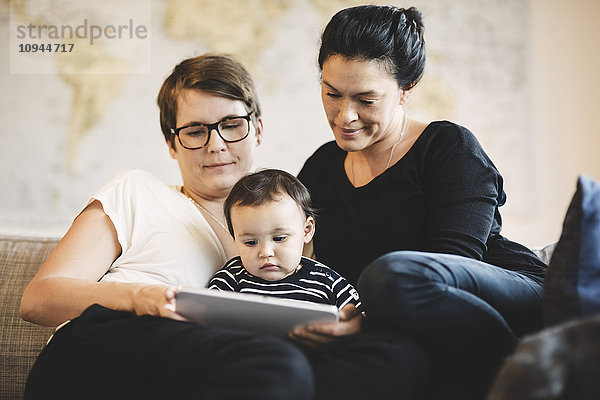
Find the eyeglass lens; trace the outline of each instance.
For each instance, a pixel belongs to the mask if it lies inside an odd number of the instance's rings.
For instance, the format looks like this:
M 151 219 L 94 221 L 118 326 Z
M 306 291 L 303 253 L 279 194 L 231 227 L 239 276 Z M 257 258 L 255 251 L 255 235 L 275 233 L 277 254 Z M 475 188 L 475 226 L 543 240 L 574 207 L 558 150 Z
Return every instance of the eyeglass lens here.
M 249 134 L 249 121 L 243 117 L 238 118 L 233 118 L 222 121 L 216 126 L 219 134 L 224 141 L 229 142 L 235 142 L 243 139 Z M 203 147 L 208 143 L 210 131 L 209 130 L 210 128 L 214 129 L 214 126 L 201 125 L 197 125 L 184 128 L 179 131 L 179 138 L 183 146 L 189 148 L 198 148 Z

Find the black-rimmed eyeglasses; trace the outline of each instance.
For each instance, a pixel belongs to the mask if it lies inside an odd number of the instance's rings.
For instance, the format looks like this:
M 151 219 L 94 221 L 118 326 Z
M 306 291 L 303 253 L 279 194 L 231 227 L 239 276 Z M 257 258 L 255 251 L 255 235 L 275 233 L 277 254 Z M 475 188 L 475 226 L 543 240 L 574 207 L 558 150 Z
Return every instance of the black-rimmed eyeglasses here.
M 250 122 L 253 111 L 244 116 L 238 116 L 228 117 L 211 124 L 192 124 L 177 128 L 172 129 L 172 133 L 176 135 L 182 147 L 191 150 L 199 149 L 204 147 L 209 143 L 211 133 L 214 129 L 224 142 L 231 143 L 242 141 L 249 135 L 250 129 Z

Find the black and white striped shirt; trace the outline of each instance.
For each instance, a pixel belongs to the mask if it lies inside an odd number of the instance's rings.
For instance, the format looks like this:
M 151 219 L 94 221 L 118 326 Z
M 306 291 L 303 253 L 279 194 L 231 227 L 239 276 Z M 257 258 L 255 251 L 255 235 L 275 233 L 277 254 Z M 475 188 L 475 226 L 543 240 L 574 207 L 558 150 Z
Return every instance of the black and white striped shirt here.
M 361 305 L 358 293 L 355 288 L 336 272 L 330 268 L 307 257 L 301 257 L 300 267 L 296 272 L 278 281 L 268 281 L 246 272 L 239 256 L 228 261 L 213 277 L 207 285 L 209 289 L 247 293 L 290 299 L 307 301 L 316 303 L 336 305 L 339 310 L 349 303 L 355 305 L 358 310 Z

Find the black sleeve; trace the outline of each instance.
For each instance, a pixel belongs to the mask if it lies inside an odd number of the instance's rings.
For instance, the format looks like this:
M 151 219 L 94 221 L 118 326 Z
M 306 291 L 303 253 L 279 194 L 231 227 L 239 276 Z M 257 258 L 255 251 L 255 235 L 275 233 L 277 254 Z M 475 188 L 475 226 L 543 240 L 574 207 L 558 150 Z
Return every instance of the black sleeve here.
M 427 197 L 428 218 L 427 239 L 427 251 L 455 254 L 481 260 L 486 250 L 486 242 L 493 228 L 501 229 L 497 208 L 504 200 L 502 189 L 502 178 L 471 132 L 459 126 L 453 125 L 448 128 L 433 141 L 424 161 L 424 180 Z

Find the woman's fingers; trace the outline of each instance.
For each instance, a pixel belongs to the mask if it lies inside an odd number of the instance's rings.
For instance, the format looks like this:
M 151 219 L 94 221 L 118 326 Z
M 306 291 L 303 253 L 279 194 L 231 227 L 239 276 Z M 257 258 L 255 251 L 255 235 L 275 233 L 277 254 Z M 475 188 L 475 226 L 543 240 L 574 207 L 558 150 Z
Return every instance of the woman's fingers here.
M 357 316 L 361 314 L 359 310 L 352 304 L 348 304 L 342 308 L 339 312 L 341 321 L 345 321 L 350 320 Z
M 326 343 L 334 339 L 332 336 L 307 329 L 307 327 L 297 327 L 290 332 L 289 337 L 294 340 L 309 346 L 314 346 Z
M 135 307 L 134 312 L 138 315 L 152 315 L 172 318 L 176 319 L 180 319 L 183 317 L 176 315 L 176 305 L 175 303 L 176 289 L 170 286 L 150 285 L 141 285 L 134 293 L 134 301 Z
M 306 328 L 307 331 L 333 337 L 349 335 L 358 333 L 361 328 L 363 316 L 356 308 L 354 305 L 349 304 L 340 310 L 340 321 L 336 323 L 316 324 L 309 324 Z
M 349 320 L 342 320 L 338 323 L 318 324 L 311 324 L 306 327 L 307 331 L 317 334 L 327 336 L 336 337 L 354 334 L 358 333 L 360 331 L 362 319 L 362 317 L 360 314 Z
M 302 327 L 296 327 L 290 332 L 289 337 L 299 342 L 313 346 L 329 342 L 337 337 L 359 333 L 361 328 L 363 316 L 353 305 L 346 305 L 340 312 L 340 321 L 335 323 L 326 323 L 312 324 Z

